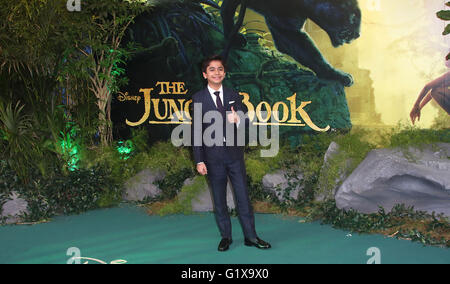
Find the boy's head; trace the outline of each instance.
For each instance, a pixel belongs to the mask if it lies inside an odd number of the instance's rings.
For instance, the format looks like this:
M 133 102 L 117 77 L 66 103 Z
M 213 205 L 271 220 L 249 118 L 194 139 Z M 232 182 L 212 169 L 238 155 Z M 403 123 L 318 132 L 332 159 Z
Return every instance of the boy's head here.
M 206 80 L 208 80 L 209 85 L 216 86 L 217 86 L 221 85 L 223 80 L 225 79 L 226 71 L 226 64 L 224 60 L 221 56 L 217 55 L 215 55 L 205 59 L 202 63 L 202 69 L 203 75 Z

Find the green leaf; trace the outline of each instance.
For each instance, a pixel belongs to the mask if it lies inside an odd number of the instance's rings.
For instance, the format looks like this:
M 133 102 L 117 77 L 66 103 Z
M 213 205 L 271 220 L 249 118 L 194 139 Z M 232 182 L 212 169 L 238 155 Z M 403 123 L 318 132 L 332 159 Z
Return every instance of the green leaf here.
M 437 13 L 437 17 L 441 19 L 446 21 L 450 20 L 450 10 L 443 10 L 438 12 Z
M 450 24 L 448 24 L 445 29 L 443 33 L 443 35 L 446 35 L 450 33 Z

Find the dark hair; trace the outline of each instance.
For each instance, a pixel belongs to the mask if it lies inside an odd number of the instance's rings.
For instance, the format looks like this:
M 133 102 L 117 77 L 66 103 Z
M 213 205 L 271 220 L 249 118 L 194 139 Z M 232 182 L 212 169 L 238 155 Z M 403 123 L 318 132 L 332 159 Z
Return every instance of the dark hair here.
M 224 67 L 225 72 L 227 68 L 226 63 L 226 61 L 224 60 L 222 56 L 218 55 L 213 55 L 203 60 L 201 67 L 203 73 L 206 73 L 208 67 L 212 61 L 220 61 Z

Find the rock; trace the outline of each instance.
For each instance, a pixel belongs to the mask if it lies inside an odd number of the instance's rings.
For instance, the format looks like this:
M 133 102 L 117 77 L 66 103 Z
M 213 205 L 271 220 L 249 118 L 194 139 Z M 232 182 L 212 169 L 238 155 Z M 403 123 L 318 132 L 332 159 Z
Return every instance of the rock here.
M 344 182 L 336 194 L 336 206 L 341 209 L 353 209 L 363 213 L 374 213 L 379 210 L 378 206 L 382 206 L 388 213 L 397 204 L 404 204 L 408 206 L 414 206 L 414 210 L 440 213 L 450 216 L 450 159 L 450 143 L 440 143 L 435 146 L 428 145 L 421 149 L 409 148 L 406 156 L 401 149 L 381 149 L 371 151 L 366 158 L 358 167 Z M 437 145 L 439 150 L 434 149 Z M 414 157 L 413 161 L 410 157 Z
M 209 183 L 207 187 L 206 185 L 197 196 L 191 200 L 192 210 L 194 212 L 210 212 L 214 211 L 214 206 L 213 206 L 211 190 Z M 234 209 L 235 207 L 234 197 L 233 196 L 231 183 L 228 178 L 227 193 L 227 204 L 229 209 Z M 193 178 L 185 180 L 185 181 L 183 186 L 193 184 Z
M 262 180 L 263 188 L 276 194 L 276 195 L 280 202 L 285 202 L 285 192 L 289 185 L 288 179 L 286 177 L 286 170 L 279 170 L 274 173 L 265 175 Z M 289 193 L 289 197 L 296 200 L 298 198 L 299 192 L 303 189 L 301 185 L 297 185 L 296 188 Z M 300 172 L 296 178 L 298 180 L 303 180 L 303 176 Z
M 327 151 L 324 156 L 324 164 L 328 164 L 330 162 L 330 158 L 331 159 L 339 153 L 339 149 L 340 149 L 338 144 L 337 143 L 333 141 L 334 142 L 331 142 L 327 150 Z
M 352 162 L 352 159 L 347 159 L 340 164 L 342 165 L 334 165 L 340 168 L 339 169 L 337 175 L 332 182 L 330 181 L 332 173 L 331 169 L 332 163 L 331 164 L 332 159 L 336 157 L 340 153 L 340 149 L 338 144 L 334 141 L 330 143 L 330 144 L 324 156 L 324 162 L 322 167 L 320 173 L 318 181 L 318 191 L 315 197 L 315 201 L 323 201 L 326 199 L 334 198 L 337 191 L 342 182 L 348 177 Z
M 23 215 L 23 214 L 27 214 L 29 213 L 28 208 L 28 203 L 25 199 L 19 198 L 17 193 L 13 191 L 10 197 L 12 199 L 8 201 L 2 206 L 2 209 L 0 217 L 2 218 L 6 218 L 6 224 L 12 224 L 20 222 Z
M 160 170 L 145 169 L 129 180 L 125 184 L 125 191 L 123 197 L 124 200 L 129 201 L 142 201 L 146 198 L 151 198 L 156 197 L 161 194 L 161 190 L 153 183 L 161 180 L 166 176 L 166 173 Z

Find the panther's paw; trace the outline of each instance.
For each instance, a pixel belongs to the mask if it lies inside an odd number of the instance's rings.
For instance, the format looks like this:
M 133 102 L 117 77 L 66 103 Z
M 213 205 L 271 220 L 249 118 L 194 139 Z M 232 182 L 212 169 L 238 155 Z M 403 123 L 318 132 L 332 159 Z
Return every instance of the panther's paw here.
M 319 74 L 318 75 L 319 78 L 328 80 L 332 80 L 340 82 L 343 86 L 348 87 L 352 86 L 354 84 L 354 80 L 352 76 L 352 75 L 349 74 L 336 69 L 332 69 L 325 73 Z
M 352 75 L 343 72 L 343 74 L 340 79 L 338 79 L 345 87 L 349 87 L 353 85 L 354 84 L 354 80 L 352 76 Z

